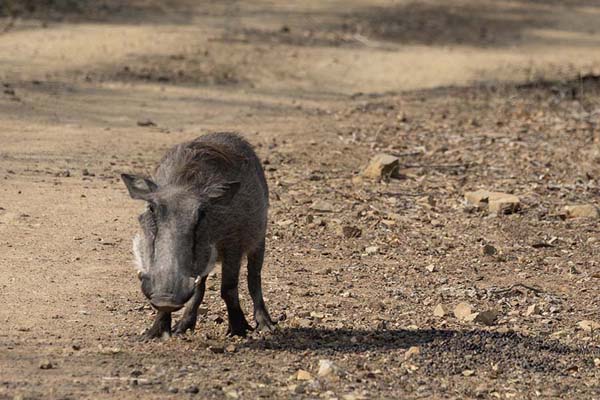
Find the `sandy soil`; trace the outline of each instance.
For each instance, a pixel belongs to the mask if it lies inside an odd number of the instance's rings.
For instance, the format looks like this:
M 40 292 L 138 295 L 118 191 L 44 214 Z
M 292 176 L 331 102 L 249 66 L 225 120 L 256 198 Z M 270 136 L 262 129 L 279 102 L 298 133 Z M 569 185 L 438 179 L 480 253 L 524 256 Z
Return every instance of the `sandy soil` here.
M 8 398 L 366 398 L 600 398 L 600 338 L 579 325 L 584 320 L 600 322 L 598 220 L 564 218 L 564 205 L 598 203 L 600 171 L 600 64 L 599 3 L 587 1 L 386 1 L 220 2 L 135 0 L 124 6 L 112 1 L 92 2 L 73 12 L 44 8 L 0 20 L 0 297 L 0 398 Z M 141 295 L 131 260 L 131 241 L 142 205 L 130 199 L 118 177 L 121 172 L 149 173 L 167 147 L 209 131 L 238 130 L 255 145 L 268 174 L 272 203 L 264 286 L 267 303 L 280 328 L 274 335 L 254 334 L 245 339 L 225 337 L 225 307 L 218 294 L 219 272 L 210 277 L 203 313 L 194 334 L 144 344 L 138 336 L 152 321 L 153 311 Z M 521 211 L 499 217 L 465 204 L 463 192 L 482 188 L 509 192 L 521 197 Z M 402 178 L 380 183 L 354 179 L 373 155 L 382 152 L 400 156 Z M 451 310 L 464 301 L 476 311 L 497 310 L 499 317 L 491 326 L 457 319 Z M 319 360 L 332 360 L 340 371 L 318 378 Z M 433 315 L 439 303 L 450 311 L 443 317 Z M 308 370 L 311 379 L 298 380 L 298 370 Z M 249 312 L 249 297 L 242 289 L 243 307 Z

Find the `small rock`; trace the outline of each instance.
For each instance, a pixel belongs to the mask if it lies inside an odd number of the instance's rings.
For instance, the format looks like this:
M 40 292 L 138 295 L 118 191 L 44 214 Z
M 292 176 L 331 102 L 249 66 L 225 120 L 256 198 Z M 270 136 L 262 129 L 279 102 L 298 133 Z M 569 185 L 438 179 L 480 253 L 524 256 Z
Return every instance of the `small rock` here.
M 466 192 L 464 193 L 464 197 L 467 202 L 472 205 L 479 206 L 483 203 L 488 201 L 489 196 L 489 192 L 486 190 L 476 190 L 478 191 Z
M 44 360 L 40 362 L 39 367 L 40 369 L 45 370 L 53 369 L 54 367 L 54 365 L 48 360 Z
M 525 316 L 539 315 L 541 312 L 539 305 L 535 304 L 533 304 L 528 307 L 525 313 Z
M 468 203 L 479 207 L 483 207 L 487 204 L 489 212 L 499 214 L 508 214 L 516 212 L 520 207 L 520 201 L 519 197 L 510 194 L 499 192 L 493 192 L 485 190 L 479 190 L 472 192 L 465 192 L 464 197 Z
M 379 247 L 377 246 L 369 246 L 365 248 L 365 253 L 368 255 L 373 255 L 378 253 L 379 251 Z
M 148 119 L 143 119 L 145 120 L 138 120 L 137 123 L 138 126 L 143 127 L 156 126 L 156 125 L 152 120 Z
M 420 354 L 420 347 L 416 346 L 412 346 L 405 352 L 404 357 L 404 359 L 407 360 L 416 356 Z
M 434 264 L 430 264 L 425 267 L 428 272 L 432 273 L 436 271 L 436 268 Z
M 212 345 L 207 348 L 211 351 L 211 352 L 217 354 L 221 354 L 225 352 L 225 348 L 223 346 L 213 345 Z
M 239 397 L 239 395 L 237 391 L 233 390 L 228 390 L 230 391 L 226 391 L 225 394 L 226 398 L 233 399 L 238 399 Z
M 497 254 L 497 249 L 493 246 L 489 244 L 487 244 L 482 247 L 482 251 L 483 255 L 488 256 L 492 256 L 496 254 Z
M 593 331 L 600 330 L 600 323 L 590 320 L 582 320 L 577 323 L 578 327 L 583 330 L 587 332 L 591 332 Z
M 294 221 L 290 219 L 286 219 L 288 220 L 284 220 L 276 222 L 277 225 L 283 227 L 288 227 L 294 223 Z
M 472 370 L 467 369 L 462 371 L 462 375 L 466 377 L 472 376 L 476 373 L 474 372 L 476 371 Z
M 490 196 L 488 200 L 488 209 L 490 213 L 503 214 L 510 214 L 514 213 L 520 209 L 520 201 L 519 197 L 509 194 L 493 192 L 490 192 Z
M 591 204 L 584 205 L 567 205 L 564 209 L 565 213 L 568 218 L 590 218 L 595 219 L 600 217 L 600 213 L 599 209 L 595 206 Z
M 399 158 L 391 155 L 383 154 L 379 154 L 371 159 L 367 167 L 362 171 L 361 175 L 363 178 L 379 180 L 387 180 L 392 177 L 399 177 Z
M 335 211 L 334 206 L 330 203 L 324 200 L 315 200 L 310 207 L 313 210 L 321 212 L 333 212 Z
M 325 314 L 321 312 L 319 312 L 311 311 L 309 315 L 310 315 L 310 317 L 315 319 L 318 320 L 322 320 L 325 316 Z
M 233 353 L 237 350 L 235 345 L 233 344 L 229 344 L 229 345 L 225 347 L 225 351 L 228 353 Z
M 474 322 L 489 326 L 490 326 L 494 325 L 498 316 L 498 312 L 494 310 L 488 310 L 481 312 L 475 314 L 477 314 L 473 319 Z
M 307 371 L 301 369 L 297 371 L 296 378 L 296 379 L 302 381 L 307 381 L 313 379 L 311 374 Z
M 319 367 L 317 375 L 320 377 L 326 377 L 334 375 L 339 376 L 342 372 L 340 368 L 334 363 L 330 360 L 326 359 L 322 359 L 320 360 L 319 361 Z
M 457 319 L 464 320 L 468 320 L 468 319 L 472 314 L 472 309 L 471 307 L 468 303 L 462 302 L 456 306 L 454 310 L 454 314 Z
M 167 390 L 168 390 L 168 392 L 176 394 L 177 392 L 178 394 L 179 389 L 175 387 L 170 386 Z
M 195 394 L 199 393 L 199 388 L 195 385 L 191 385 L 187 387 L 184 390 L 185 393 L 190 393 Z
M 443 304 L 438 304 L 434 309 L 433 314 L 434 316 L 439 317 L 443 317 L 447 315 L 448 314 L 448 310 L 447 309 Z
M 356 238 L 360 237 L 362 233 L 361 229 L 355 226 L 343 226 L 342 229 L 342 233 L 345 238 Z

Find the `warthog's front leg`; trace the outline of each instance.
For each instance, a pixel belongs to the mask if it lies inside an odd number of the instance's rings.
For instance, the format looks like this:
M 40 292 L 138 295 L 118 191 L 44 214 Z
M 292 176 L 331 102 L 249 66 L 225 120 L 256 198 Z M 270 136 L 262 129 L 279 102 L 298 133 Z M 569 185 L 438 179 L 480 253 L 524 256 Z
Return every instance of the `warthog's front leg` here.
M 239 302 L 238 285 L 242 254 L 238 249 L 227 248 L 223 253 L 222 270 L 221 295 L 225 302 L 227 307 L 229 324 L 228 334 L 232 336 L 246 336 L 248 330 L 252 330 L 247 321 L 241 308 Z
M 193 296 L 186 307 L 183 315 L 180 321 L 178 321 L 174 327 L 174 334 L 184 334 L 187 330 L 194 331 L 197 321 L 198 309 L 203 300 L 205 292 L 206 282 L 207 276 L 204 276 L 196 288 Z
M 249 292 L 253 301 L 254 309 L 254 317 L 259 331 L 264 330 L 273 331 L 275 326 L 268 313 L 263 297 L 261 279 L 261 272 L 264 259 L 265 245 L 263 241 L 259 247 L 252 253 L 248 254 L 248 286 Z
M 164 335 L 171 335 L 171 313 L 163 312 L 159 311 L 156 316 L 156 317 L 152 326 L 142 334 L 142 339 L 151 339 L 160 338 Z

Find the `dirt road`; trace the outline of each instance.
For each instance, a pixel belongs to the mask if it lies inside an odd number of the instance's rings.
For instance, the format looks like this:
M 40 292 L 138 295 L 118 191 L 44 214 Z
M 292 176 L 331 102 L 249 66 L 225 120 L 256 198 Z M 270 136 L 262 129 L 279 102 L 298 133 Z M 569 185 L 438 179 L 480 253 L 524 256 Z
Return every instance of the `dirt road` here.
M 70 14 L 51 8 L 0 21 L 0 302 L 0 398 L 340 398 L 600 398 L 600 340 L 590 327 L 600 322 L 600 242 L 597 219 L 569 219 L 563 214 L 566 204 L 598 204 L 600 172 L 600 35 L 597 31 L 600 5 L 589 1 L 394 1 L 212 2 L 172 1 L 90 2 Z M 143 344 L 138 335 L 152 322 L 153 312 L 140 292 L 131 259 L 131 241 L 142 205 L 129 199 L 118 175 L 123 172 L 149 173 L 168 146 L 213 130 L 239 131 L 255 145 L 268 173 L 272 203 L 264 287 L 271 314 L 281 320 L 275 335 L 254 334 L 244 340 L 225 337 L 225 307 L 219 296 L 219 271 L 210 277 L 203 314 L 193 335 Z M 482 188 L 512 193 L 520 197 L 521 209 L 515 214 L 497 216 L 464 203 L 464 192 Z M 402 179 L 380 182 L 354 179 L 373 155 L 383 152 L 400 156 Z M 457 319 L 451 310 L 464 301 L 476 312 L 494 310 L 499 316 L 490 325 Z M 338 366 L 329 376 L 318 377 L 319 360 L 330 360 Z M 440 303 L 449 311 L 441 317 L 433 312 Z M 242 290 L 243 307 L 249 312 L 249 296 Z M 311 376 L 299 381 L 298 370 L 306 370 Z

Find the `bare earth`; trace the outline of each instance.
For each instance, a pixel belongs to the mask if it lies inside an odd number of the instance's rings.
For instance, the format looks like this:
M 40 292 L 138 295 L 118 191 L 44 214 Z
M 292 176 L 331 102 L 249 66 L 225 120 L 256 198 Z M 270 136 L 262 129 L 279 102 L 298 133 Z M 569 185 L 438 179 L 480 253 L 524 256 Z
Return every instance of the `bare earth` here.
M 325 1 L 105 1 L 67 13 L 52 8 L 35 10 L 16 19 L 0 18 L 0 363 L 0 399 L 155 398 L 319 398 L 330 399 L 411 398 L 600 398 L 600 336 L 578 324 L 586 319 L 600 324 L 600 241 L 598 219 L 565 219 L 564 205 L 598 203 L 600 191 L 600 3 L 594 1 Z M 203 312 L 194 334 L 144 343 L 138 335 L 151 324 L 154 313 L 141 294 L 131 260 L 131 241 L 142 205 L 130 199 L 118 175 L 123 172 L 150 173 L 167 147 L 209 131 L 239 131 L 254 144 L 265 165 L 271 190 L 271 212 L 264 282 L 267 305 L 279 324 L 275 334 L 255 333 L 244 339 L 226 337 L 226 310 L 219 296 L 219 271 L 210 277 Z M 463 192 L 483 188 L 519 195 L 522 209 L 514 214 L 498 216 L 465 204 Z M 373 155 L 383 152 L 400 156 L 401 179 L 379 182 L 354 179 Z M 452 309 L 464 301 L 476 311 L 496 310 L 500 316 L 490 325 L 455 318 Z M 327 358 L 340 368 L 327 376 L 318 377 L 319 361 Z M 249 314 L 251 305 L 244 283 L 241 301 Z M 442 317 L 433 314 L 439 303 L 450 311 Z

